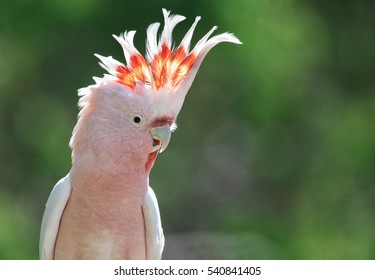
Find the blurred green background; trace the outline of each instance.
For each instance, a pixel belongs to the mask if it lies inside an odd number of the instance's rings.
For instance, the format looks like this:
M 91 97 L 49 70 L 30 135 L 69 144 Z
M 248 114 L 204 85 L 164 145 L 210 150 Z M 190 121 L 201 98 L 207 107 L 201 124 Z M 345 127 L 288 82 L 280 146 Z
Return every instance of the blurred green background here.
M 211 51 L 205 60 L 187 97 L 178 121 L 179 126 L 166 152 L 159 156 L 151 175 L 150 181 L 158 197 L 166 239 L 165 259 L 375 259 L 375 130 L 375 32 L 374 1 L 328 1 L 318 0 L 296 1 L 289 0 L 177 1 L 41 0 L 3 0 L 0 18 L 0 259 L 38 259 L 39 227 L 45 203 L 54 184 L 70 170 L 70 151 L 68 144 L 77 116 L 77 89 L 93 83 L 91 76 L 100 76 L 104 73 L 93 54 L 111 55 L 124 62 L 121 48 L 110 35 L 133 29 L 138 30 L 135 41 L 139 50 L 144 53 L 145 30 L 150 23 L 162 20 L 161 7 L 188 18 L 175 29 L 175 38 L 179 42 L 197 15 L 203 16 L 194 36 L 194 43 L 214 25 L 220 26 L 218 32 L 232 31 L 244 44 L 240 46 L 223 43 Z

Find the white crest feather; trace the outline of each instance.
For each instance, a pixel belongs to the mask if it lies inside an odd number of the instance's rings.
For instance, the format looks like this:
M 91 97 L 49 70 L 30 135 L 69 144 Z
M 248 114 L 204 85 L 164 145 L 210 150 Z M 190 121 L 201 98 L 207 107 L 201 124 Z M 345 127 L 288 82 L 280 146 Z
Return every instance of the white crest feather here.
M 138 50 L 135 48 L 134 43 L 134 38 L 136 31 L 132 30 L 132 31 L 125 32 L 119 36 L 113 35 L 114 38 L 119 42 L 123 49 L 124 54 L 127 64 L 128 66 L 130 62 L 130 57 L 134 54 L 139 54 Z
M 175 26 L 180 22 L 186 19 L 184 18 L 186 17 L 179 15 L 173 15 L 169 16 L 170 12 L 165 9 L 162 9 L 164 17 L 164 22 L 165 22 L 161 37 L 158 45 L 159 51 L 160 51 L 163 44 L 166 44 L 168 48 L 171 48 L 172 40 L 172 32 Z
M 191 40 L 195 29 L 198 23 L 201 18 L 200 16 L 197 16 L 195 19 L 194 23 L 192 25 L 182 40 L 180 46 L 182 46 L 184 47 L 186 52 L 188 53 L 189 52 Z
M 158 52 L 157 34 L 160 24 L 161 23 L 152 23 L 147 29 L 146 49 L 146 58 L 149 62 L 153 60 L 155 54 L 159 53 Z
M 105 57 L 98 54 L 93 54 L 100 59 L 99 65 L 106 70 L 112 75 L 116 75 L 117 73 L 116 69 L 117 69 L 118 66 L 125 66 L 122 63 L 112 58 L 112 56 Z

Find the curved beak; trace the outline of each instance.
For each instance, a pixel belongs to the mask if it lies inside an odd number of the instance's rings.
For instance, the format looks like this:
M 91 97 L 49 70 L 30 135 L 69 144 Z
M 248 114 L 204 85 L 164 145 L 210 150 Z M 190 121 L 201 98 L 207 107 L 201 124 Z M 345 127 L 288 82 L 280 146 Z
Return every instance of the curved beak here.
M 167 147 L 170 141 L 171 135 L 171 127 L 168 125 L 164 125 L 166 126 L 158 127 L 154 128 L 150 130 L 150 132 L 154 140 L 156 140 L 158 146 L 160 147 L 159 152 L 162 153 Z

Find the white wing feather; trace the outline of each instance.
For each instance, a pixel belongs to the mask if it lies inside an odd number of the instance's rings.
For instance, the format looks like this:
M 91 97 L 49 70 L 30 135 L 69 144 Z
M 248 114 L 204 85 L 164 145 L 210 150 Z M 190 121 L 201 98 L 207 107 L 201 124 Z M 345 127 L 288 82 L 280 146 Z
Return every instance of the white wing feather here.
M 159 209 L 155 193 L 154 192 L 151 187 L 148 187 L 148 191 L 147 191 L 142 209 L 145 223 L 146 239 L 146 259 L 156 260 L 160 260 L 164 246 L 164 238 Z
M 40 240 L 39 249 L 40 259 L 53 259 L 54 253 L 54 249 L 57 235 L 59 228 L 61 218 L 66 205 L 71 193 L 71 187 L 69 174 L 57 182 L 52 191 L 50 195 L 46 204 L 46 208 L 43 217 L 41 228 Z

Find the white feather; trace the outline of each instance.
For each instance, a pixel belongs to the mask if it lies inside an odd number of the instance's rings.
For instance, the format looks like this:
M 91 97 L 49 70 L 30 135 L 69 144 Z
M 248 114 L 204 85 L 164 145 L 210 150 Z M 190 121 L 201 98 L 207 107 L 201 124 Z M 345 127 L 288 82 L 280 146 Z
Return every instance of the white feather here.
M 151 187 L 148 187 L 148 191 L 147 191 L 142 209 L 144 218 L 146 235 L 146 259 L 160 260 L 164 246 L 164 238 L 159 209 L 157 199 L 155 194 Z
M 170 48 L 171 48 L 172 38 L 172 32 L 175 26 L 180 22 L 186 19 L 184 18 L 186 17 L 179 15 L 173 15 L 169 16 L 170 12 L 165 9 L 162 9 L 164 17 L 164 22 L 165 22 L 160 41 L 158 46 L 160 51 L 163 44 L 165 44 Z
M 196 26 L 201 18 L 199 15 L 198 17 L 196 17 L 194 22 L 182 40 L 180 46 L 183 46 L 185 49 L 186 53 L 188 53 L 190 48 L 190 45 L 193 34 L 196 27 Z
M 215 46 L 220 43 L 224 42 L 228 42 L 238 44 L 242 44 L 242 42 L 232 34 L 228 33 L 221 33 L 223 34 L 216 35 L 209 39 L 201 45 L 197 45 L 199 44 L 199 41 L 192 52 L 196 53 L 196 55 L 200 57 L 200 60 L 204 60 L 203 59 L 208 52 Z
M 61 218 L 66 205 L 71 193 L 71 187 L 69 174 L 61 179 L 54 187 L 48 199 L 42 221 L 40 238 L 39 249 L 40 259 L 49 260 L 53 259 L 54 255 L 54 251 L 55 245 L 60 223 Z
M 138 50 L 135 48 L 134 43 L 134 38 L 136 31 L 132 30 L 132 31 L 125 32 L 119 36 L 113 35 L 112 36 L 119 42 L 123 49 L 123 52 L 128 66 L 130 63 L 130 57 L 134 54 L 139 54 Z
M 99 65 L 111 74 L 114 75 L 118 74 L 117 73 L 117 67 L 121 66 L 125 66 L 122 63 L 112 58 L 112 56 L 105 57 L 98 54 L 94 54 L 96 57 L 100 59 Z
M 147 32 L 146 49 L 146 58 L 148 62 L 151 62 L 156 54 L 158 53 L 157 34 L 158 30 L 160 26 L 160 23 L 153 23 L 147 28 Z
M 214 26 L 205 36 L 198 41 L 194 48 L 192 52 L 193 53 L 199 54 L 200 51 L 204 48 L 207 41 L 209 37 L 217 28 L 217 26 Z

